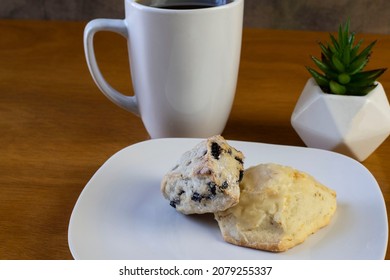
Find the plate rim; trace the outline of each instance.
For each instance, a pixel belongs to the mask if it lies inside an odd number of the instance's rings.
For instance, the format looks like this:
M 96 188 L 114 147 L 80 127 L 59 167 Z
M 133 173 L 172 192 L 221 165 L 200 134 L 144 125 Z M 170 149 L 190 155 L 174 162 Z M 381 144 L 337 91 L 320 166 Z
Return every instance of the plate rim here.
M 71 254 L 74 259 L 83 259 L 79 255 L 74 245 L 72 231 L 73 233 L 73 226 L 72 222 L 76 214 L 80 204 L 84 198 L 86 192 L 90 187 L 94 178 L 98 176 L 106 166 L 110 165 L 116 158 L 129 150 L 136 149 L 144 145 L 148 145 L 149 143 L 164 142 L 172 143 L 173 141 L 182 142 L 187 142 L 193 144 L 195 144 L 205 139 L 203 138 L 159 138 L 157 139 L 149 139 L 129 145 L 119 150 L 109 157 L 95 172 L 83 188 L 78 197 L 71 213 L 68 226 L 68 244 Z M 388 218 L 386 204 L 381 188 L 373 175 L 362 163 L 344 155 L 334 152 L 315 148 L 285 145 L 273 144 L 250 141 L 234 140 L 226 139 L 232 146 L 249 145 L 263 145 L 275 148 L 305 150 L 309 150 L 315 153 L 330 155 L 342 158 L 358 166 L 366 171 L 367 175 L 371 176 L 371 180 L 375 183 L 375 186 L 380 195 L 382 209 L 384 209 L 385 224 L 386 230 L 385 236 L 386 240 L 386 245 L 384 246 L 381 259 L 385 259 L 388 244 L 389 232 Z

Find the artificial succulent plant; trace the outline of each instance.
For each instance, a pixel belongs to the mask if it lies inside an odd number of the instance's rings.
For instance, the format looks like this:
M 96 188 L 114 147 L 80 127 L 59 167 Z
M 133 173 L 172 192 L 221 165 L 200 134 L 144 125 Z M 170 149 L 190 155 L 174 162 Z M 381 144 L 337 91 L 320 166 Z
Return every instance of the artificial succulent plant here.
M 374 41 L 361 51 L 359 53 L 363 40 L 359 40 L 355 45 L 355 34 L 350 31 L 350 21 L 348 20 L 344 25 L 340 25 L 337 38 L 330 33 L 330 43 L 323 44 L 319 42 L 321 50 L 321 59 L 311 56 L 312 60 L 322 73 L 315 70 L 310 67 L 306 67 L 322 90 L 327 93 L 342 95 L 353 95 L 362 96 L 367 94 L 377 86 L 376 81 L 384 72 L 386 68 L 364 71 L 363 70 L 367 64 L 373 47 L 377 41 Z

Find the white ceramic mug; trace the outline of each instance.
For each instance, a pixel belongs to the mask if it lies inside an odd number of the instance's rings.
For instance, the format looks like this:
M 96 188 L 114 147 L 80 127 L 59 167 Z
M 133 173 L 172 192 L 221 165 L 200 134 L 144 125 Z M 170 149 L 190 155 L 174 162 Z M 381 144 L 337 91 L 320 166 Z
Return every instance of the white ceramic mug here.
M 173 137 L 207 137 L 222 133 L 228 119 L 235 95 L 240 58 L 244 0 L 125 0 L 125 19 L 96 19 L 89 22 L 84 31 L 84 45 L 87 63 L 93 79 L 102 92 L 117 105 L 141 117 L 148 132 L 152 138 Z M 97 31 L 112 31 L 120 34 L 127 38 L 131 74 L 134 96 L 127 96 L 117 91 L 107 83 L 98 67 L 93 48 L 93 38 Z M 169 8 L 170 5 L 185 5 L 188 4 L 196 5 L 200 4 L 214 6 L 205 8 L 179 9 Z M 164 4 L 168 8 L 161 8 Z

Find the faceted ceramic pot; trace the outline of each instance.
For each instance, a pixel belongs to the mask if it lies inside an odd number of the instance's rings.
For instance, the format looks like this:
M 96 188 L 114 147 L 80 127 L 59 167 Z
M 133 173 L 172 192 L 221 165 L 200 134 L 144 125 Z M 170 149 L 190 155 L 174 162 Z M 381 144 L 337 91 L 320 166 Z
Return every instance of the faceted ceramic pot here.
M 363 161 L 380 146 L 380 144 L 390 135 L 390 106 L 385 92 L 380 82 L 375 89 L 365 96 L 344 96 L 324 93 L 312 77 L 308 81 L 301 95 L 291 116 L 291 124 L 303 141 L 309 147 L 324 149 L 341 153 L 354 158 L 359 161 Z

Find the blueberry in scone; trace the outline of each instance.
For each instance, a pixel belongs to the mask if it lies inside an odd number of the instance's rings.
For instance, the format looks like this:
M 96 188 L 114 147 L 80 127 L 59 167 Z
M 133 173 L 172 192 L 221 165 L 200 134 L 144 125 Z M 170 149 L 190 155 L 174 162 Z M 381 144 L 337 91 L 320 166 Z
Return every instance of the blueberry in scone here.
M 193 214 L 212 213 L 218 211 L 222 211 L 237 204 L 239 200 L 240 192 L 239 184 L 243 177 L 244 163 L 244 157 L 242 153 L 231 146 L 227 142 L 222 136 L 218 135 L 209 138 L 203 141 L 190 150 L 184 153 L 177 164 L 163 178 L 161 185 L 161 190 L 164 197 L 168 200 L 170 205 L 178 211 L 184 214 Z

